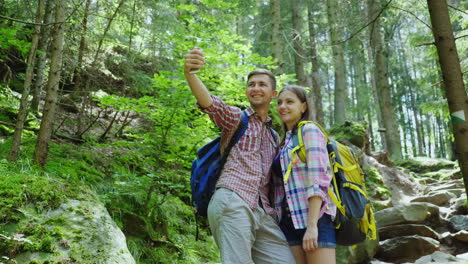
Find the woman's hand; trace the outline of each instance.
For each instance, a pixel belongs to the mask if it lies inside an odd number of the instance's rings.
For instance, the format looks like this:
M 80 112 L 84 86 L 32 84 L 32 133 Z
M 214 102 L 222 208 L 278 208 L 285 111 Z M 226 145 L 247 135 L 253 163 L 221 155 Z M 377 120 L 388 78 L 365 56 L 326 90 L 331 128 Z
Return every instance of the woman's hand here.
M 315 225 L 311 225 L 307 227 L 303 240 L 303 248 L 306 252 L 308 251 L 312 251 L 318 248 L 318 229 L 316 223 Z

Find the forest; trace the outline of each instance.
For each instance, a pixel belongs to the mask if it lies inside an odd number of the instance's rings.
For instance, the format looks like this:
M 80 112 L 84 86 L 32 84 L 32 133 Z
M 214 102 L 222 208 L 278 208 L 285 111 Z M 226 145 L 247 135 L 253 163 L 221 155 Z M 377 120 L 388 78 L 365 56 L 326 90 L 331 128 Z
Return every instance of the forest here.
M 468 257 L 468 82 L 465 78 L 468 66 L 468 1 L 456 0 L 318 0 L 181 0 L 159 1 L 137 0 L 0 0 L 0 264 L 25 263 L 220 263 L 218 250 L 211 236 L 206 219 L 196 220 L 191 202 L 190 167 L 198 149 L 219 134 L 218 128 L 198 108 L 183 73 L 185 54 L 196 46 L 205 53 L 205 65 L 197 75 L 212 93 L 231 105 L 243 108 L 249 105 L 245 95 L 247 73 L 258 68 L 270 69 L 277 77 L 278 89 L 290 83 L 306 87 L 313 110 L 313 118 L 337 139 L 352 146 L 359 154 L 379 230 L 379 240 L 337 249 L 337 263 L 430 263 L 442 259 L 448 263 L 466 263 Z M 285 135 L 273 101 L 270 108 L 274 130 Z

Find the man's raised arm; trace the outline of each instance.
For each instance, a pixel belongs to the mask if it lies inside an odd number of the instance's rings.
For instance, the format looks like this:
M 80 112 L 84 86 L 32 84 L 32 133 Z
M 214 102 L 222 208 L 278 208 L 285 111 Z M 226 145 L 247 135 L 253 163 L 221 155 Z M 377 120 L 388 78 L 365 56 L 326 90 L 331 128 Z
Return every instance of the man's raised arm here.
M 189 51 L 185 58 L 184 73 L 188 83 L 199 105 L 203 108 L 207 108 L 212 105 L 213 101 L 207 89 L 201 80 L 197 77 L 195 73 L 202 69 L 204 64 L 204 54 L 202 50 L 198 48 Z

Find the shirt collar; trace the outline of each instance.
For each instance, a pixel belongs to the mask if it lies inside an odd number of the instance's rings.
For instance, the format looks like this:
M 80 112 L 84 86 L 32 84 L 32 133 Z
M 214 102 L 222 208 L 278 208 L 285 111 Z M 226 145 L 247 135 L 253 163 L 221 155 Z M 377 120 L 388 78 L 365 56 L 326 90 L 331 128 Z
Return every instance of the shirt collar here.
M 255 111 L 251 106 L 248 106 L 245 110 L 248 116 L 249 117 L 257 113 Z M 269 116 L 267 116 L 266 121 L 265 123 L 270 126 L 272 125 L 272 118 Z

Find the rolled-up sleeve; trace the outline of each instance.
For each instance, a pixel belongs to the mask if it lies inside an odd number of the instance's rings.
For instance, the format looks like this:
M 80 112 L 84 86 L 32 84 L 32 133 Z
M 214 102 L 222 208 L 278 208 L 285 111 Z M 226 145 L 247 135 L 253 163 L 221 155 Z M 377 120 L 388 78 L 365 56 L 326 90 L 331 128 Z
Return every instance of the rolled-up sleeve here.
M 332 173 L 327 150 L 327 140 L 325 136 L 317 126 L 313 124 L 305 124 L 302 131 L 307 160 L 307 172 L 305 176 L 305 187 L 307 190 L 307 194 L 308 198 L 315 196 L 321 197 L 322 201 L 326 198 L 332 177 Z
M 203 108 L 198 104 L 198 108 L 203 112 L 209 115 L 210 118 L 220 130 L 226 132 L 225 130 L 230 131 L 237 127 L 237 123 L 238 124 L 241 117 L 241 109 L 236 107 L 230 106 L 223 102 L 218 96 L 210 95 L 214 103 L 208 108 Z

